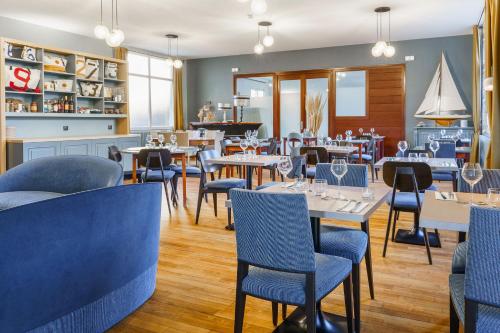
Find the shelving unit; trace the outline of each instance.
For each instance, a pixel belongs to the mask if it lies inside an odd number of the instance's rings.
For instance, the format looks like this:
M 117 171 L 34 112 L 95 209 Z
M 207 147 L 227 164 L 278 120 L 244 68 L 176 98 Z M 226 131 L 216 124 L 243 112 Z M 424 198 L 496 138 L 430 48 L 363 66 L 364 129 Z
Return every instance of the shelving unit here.
M 25 46 L 36 49 L 36 61 L 6 56 L 3 51 L 0 56 L 0 173 L 5 172 L 6 162 L 6 125 L 7 119 L 16 119 L 37 126 L 36 122 L 42 119 L 113 119 L 115 123 L 115 135 L 125 135 L 130 133 L 129 127 L 128 108 L 128 65 L 126 61 L 81 52 L 38 45 L 29 42 L 4 38 L 0 38 L 0 47 L 2 51 L 5 43 L 21 48 Z M 39 92 L 28 91 L 24 92 L 11 90 L 5 87 L 5 70 L 8 65 L 18 66 L 41 71 L 38 86 Z M 66 97 L 73 100 L 74 108 L 77 112 L 83 108 L 97 110 L 101 113 L 44 113 L 44 101 L 55 100 Z M 77 73 L 77 61 L 81 61 L 82 58 L 96 60 L 99 65 L 99 73 L 97 78 L 88 78 Z M 50 70 L 45 70 L 43 59 L 48 53 L 66 58 L 67 63 L 65 72 Z M 56 80 L 71 80 L 73 85 L 72 90 L 68 92 L 44 90 L 44 83 Z M 6 105 L 7 99 L 14 99 L 25 106 L 30 111 L 30 106 L 34 101 L 38 112 L 7 112 Z M 85 82 L 102 84 L 99 96 L 81 96 L 80 84 Z M 120 88 L 123 92 L 123 96 L 117 101 L 108 100 L 104 94 L 105 88 Z M 116 63 L 118 68 L 118 78 L 105 78 L 105 67 L 107 63 Z

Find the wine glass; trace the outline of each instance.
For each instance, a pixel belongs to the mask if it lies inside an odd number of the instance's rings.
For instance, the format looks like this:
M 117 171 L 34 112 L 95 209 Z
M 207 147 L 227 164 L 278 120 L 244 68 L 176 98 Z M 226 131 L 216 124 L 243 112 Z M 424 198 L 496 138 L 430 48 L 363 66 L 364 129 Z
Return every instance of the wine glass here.
M 465 163 L 462 169 L 462 173 L 461 174 L 463 179 L 469 184 L 470 188 L 471 195 L 470 198 L 470 203 L 472 206 L 473 201 L 474 185 L 478 183 L 482 178 L 483 177 L 483 173 L 481 167 L 479 163 Z
M 257 153 L 257 150 L 259 146 L 259 142 L 257 138 L 255 137 L 254 137 L 251 142 L 251 146 L 252 146 L 254 150 L 253 149 L 253 153 L 256 157 Z
M 277 168 L 280 173 L 283 177 L 284 179 L 284 183 L 282 186 L 283 188 L 286 187 L 286 181 L 288 174 L 292 171 L 293 167 L 293 165 L 290 156 L 281 156 L 277 164 Z
M 342 134 L 338 134 L 336 137 L 336 139 L 339 145 L 340 145 L 340 143 L 343 139 L 343 138 Z
M 429 161 L 429 157 L 428 153 L 419 153 L 419 159 L 423 162 L 427 163 Z
M 409 159 L 409 161 L 417 161 L 418 159 L 418 154 L 416 153 L 409 153 L 408 157 Z
M 429 143 L 435 140 L 435 136 L 433 135 L 428 135 L 427 140 L 428 144 Z
M 405 152 L 408 148 L 408 145 L 407 141 L 403 140 L 398 142 L 398 148 L 402 153 L 403 158 L 405 156 Z
M 359 128 L 359 130 L 358 130 L 360 134 L 360 136 L 363 136 L 364 129 L 363 128 Z
M 441 129 L 440 132 L 441 138 L 444 138 L 446 134 L 446 130 L 445 129 Z
M 429 148 L 433 153 L 433 157 L 436 158 L 436 154 L 440 147 L 439 141 L 435 140 L 434 140 L 429 144 Z
M 173 134 L 170 136 L 170 140 L 172 144 L 172 148 L 174 151 L 177 147 L 177 138 L 175 134 Z
M 372 135 L 373 138 L 375 134 L 375 128 L 371 128 L 370 131 Z
M 163 134 L 159 134 L 158 137 L 158 141 L 160 145 L 160 147 L 163 147 L 163 143 L 165 139 L 164 135 Z
M 148 134 L 146 137 L 147 146 L 148 148 L 153 146 L 152 145 L 153 138 L 151 134 Z
M 347 173 L 348 169 L 346 161 L 343 159 L 333 159 L 331 163 L 331 167 L 330 169 L 333 175 L 337 178 L 337 182 L 338 188 L 337 198 L 341 198 L 341 180 L 343 176 Z
M 243 153 L 244 156 L 246 154 L 246 150 L 248 147 L 248 140 L 246 139 L 241 139 L 240 142 L 240 148 L 242 149 Z

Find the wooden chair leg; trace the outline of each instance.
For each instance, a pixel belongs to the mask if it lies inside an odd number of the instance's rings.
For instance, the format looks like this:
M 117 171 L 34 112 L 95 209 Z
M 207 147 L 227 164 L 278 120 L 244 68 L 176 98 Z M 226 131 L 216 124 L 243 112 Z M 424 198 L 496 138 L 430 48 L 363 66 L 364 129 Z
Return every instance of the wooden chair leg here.
M 241 281 L 238 281 L 238 285 L 236 293 L 235 317 L 234 329 L 234 333 L 242 333 L 243 329 L 244 316 L 246 300 L 246 295 L 241 292 Z
M 459 319 L 454 307 L 453 302 L 450 295 L 450 302 L 449 306 L 450 314 L 450 333 L 459 333 Z
M 166 197 L 167 201 L 168 208 L 169 212 L 169 215 L 171 215 L 171 207 L 169 195 L 168 190 L 168 186 L 167 186 L 168 184 L 166 180 L 164 180 L 163 183 Z
M 217 218 L 217 194 L 215 193 L 213 193 L 213 197 L 214 213 Z
M 343 284 L 344 290 L 344 296 L 346 312 L 346 318 L 348 326 L 348 332 L 351 333 L 353 332 L 353 326 L 352 322 L 353 322 L 352 302 L 351 281 L 351 277 L 350 275 L 344 280 Z
M 432 265 L 432 259 L 430 249 L 429 243 L 428 236 L 426 228 L 422 228 L 424 236 L 424 240 L 426 248 L 429 264 Z
M 442 248 L 441 247 L 440 237 L 438 229 L 434 229 L 434 231 L 436 236 L 437 244 L 438 248 Z
M 201 203 L 202 205 L 203 198 L 206 194 L 207 193 L 202 193 L 204 192 L 200 190 L 199 192 L 197 205 L 196 216 L 195 224 L 198 224 L 201 207 Z
M 283 321 L 286 320 L 287 316 L 287 304 L 283 303 L 282 306 L 282 319 Z
M 368 238 L 367 246 L 365 254 L 365 261 L 368 279 L 370 295 L 371 299 L 374 299 L 374 293 L 373 272 L 372 267 L 371 246 L 370 236 L 369 225 L 369 221 L 367 221 L 361 224 L 361 226 L 362 230 L 367 234 Z
M 272 317 L 273 325 L 276 326 L 277 326 L 278 314 L 278 303 L 276 302 L 272 302 Z
M 353 264 L 352 267 L 352 286 L 353 292 L 354 314 L 354 326 L 355 332 L 360 332 L 360 327 L 361 323 L 360 316 L 360 268 L 359 264 Z

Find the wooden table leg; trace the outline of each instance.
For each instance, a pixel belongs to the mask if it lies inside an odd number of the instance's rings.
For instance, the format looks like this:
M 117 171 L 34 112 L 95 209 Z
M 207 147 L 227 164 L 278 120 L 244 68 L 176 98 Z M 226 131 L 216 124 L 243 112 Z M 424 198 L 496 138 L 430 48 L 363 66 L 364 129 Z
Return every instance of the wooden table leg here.
M 358 149 L 359 156 L 359 160 L 358 158 L 359 164 L 363 164 L 362 154 L 363 144 L 359 144 L 359 151 Z
M 134 154 L 133 153 L 132 160 L 132 181 L 133 183 L 137 183 L 137 156 Z
M 263 169 L 261 166 L 259 167 L 258 168 L 258 186 L 262 185 Z
M 187 205 L 187 184 L 186 165 L 186 155 L 184 154 L 182 154 L 182 178 L 183 196 L 183 204 L 185 208 Z
M 231 167 L 230 165 L 226 165 L 225 167 L 226 171 L 226 178 L 230 178 L 231 176 Z

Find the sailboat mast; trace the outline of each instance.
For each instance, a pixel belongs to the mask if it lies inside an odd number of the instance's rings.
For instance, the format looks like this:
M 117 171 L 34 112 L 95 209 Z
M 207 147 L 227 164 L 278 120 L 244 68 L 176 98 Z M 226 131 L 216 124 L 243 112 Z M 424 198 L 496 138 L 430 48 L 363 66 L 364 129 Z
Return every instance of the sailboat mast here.
M 442 52 L 440 60 L 440 72 L 439 81 L 438 100 L 438 114 L 441 114 L 441 100 L 442 90 L 443 72 L 443 64 L 444 52 Z

